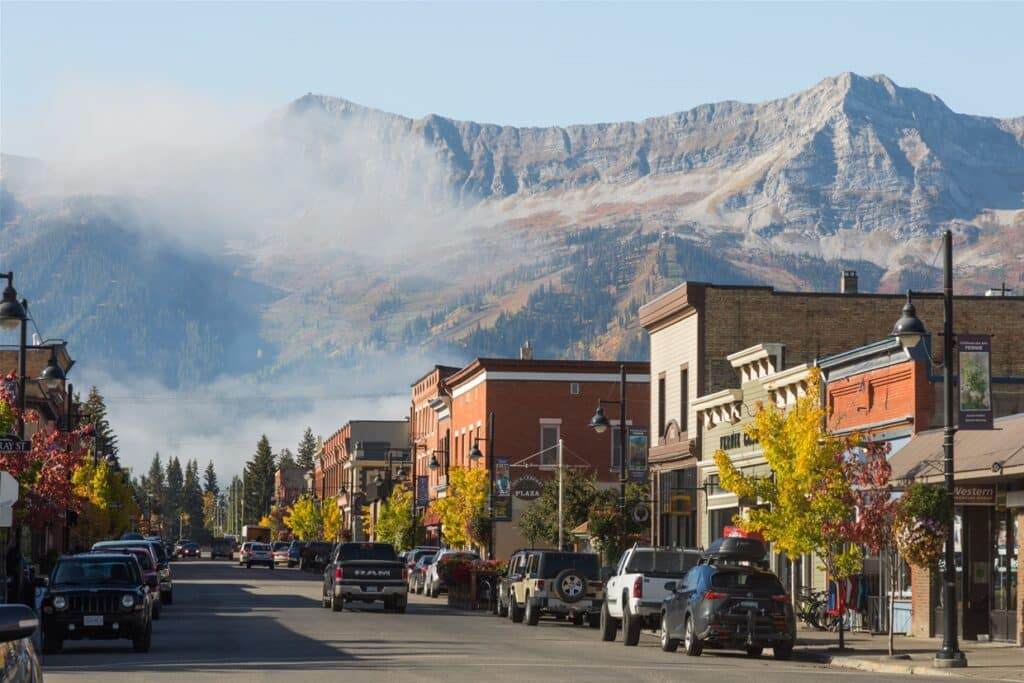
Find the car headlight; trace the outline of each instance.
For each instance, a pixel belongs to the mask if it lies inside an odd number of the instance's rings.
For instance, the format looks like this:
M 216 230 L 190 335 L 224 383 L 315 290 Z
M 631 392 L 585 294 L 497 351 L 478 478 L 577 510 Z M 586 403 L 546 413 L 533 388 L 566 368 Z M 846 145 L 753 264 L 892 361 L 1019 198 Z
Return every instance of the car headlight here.
M 67 602 L 65 598 L 61 596 L 55 596 L 52 603 L 54 608 L 58 610 L 64 610 L 67 606 Z
M 121 603 L 124 607 L 129 608 L 135 605 L 135 600 L 133 596 L 129 594 L 124 594 L 121 600 Z

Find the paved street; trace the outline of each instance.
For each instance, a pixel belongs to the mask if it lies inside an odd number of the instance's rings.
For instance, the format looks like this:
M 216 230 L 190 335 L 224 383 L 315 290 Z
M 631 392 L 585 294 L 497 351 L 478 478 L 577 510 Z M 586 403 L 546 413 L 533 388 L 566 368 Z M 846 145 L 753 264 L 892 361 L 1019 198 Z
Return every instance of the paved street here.
M 132 653 L 129 641 L 68 642 L 62 655 L 48 657 L 44 663 L 46 681 L 83 683 L 117 681 L 287 681 L 291 683 L 334 680 L 339 673 L 354 681 L 463 680 L 637 681 L 685 680 L 700 681 L 746 680 L 795 682 L 820 680 L 826 669 L 816 664 L 776 662 L 770 658 L 750 660 L 739 654 L 707 654 L 694 661 L 681 653 L 663 654 L 652 637 L 645 637 L 637 649 L 599 642 L 598 631 L 549 621 L 534 629 L 485 614 L 451 611 L 441 601 L 415 596 L 406 615 L 382 613 L 377 606 L 336 614 L 319 607 L 319 583 L 313 576 L 293 570 L 244 569 L 225 561 L 211 561 L 175 562 L 175 602 L 155 625 L 152 651 L 145 655 Z M 879 680 L 879 674 L 827 669 L 826 675 L 851 681 Z

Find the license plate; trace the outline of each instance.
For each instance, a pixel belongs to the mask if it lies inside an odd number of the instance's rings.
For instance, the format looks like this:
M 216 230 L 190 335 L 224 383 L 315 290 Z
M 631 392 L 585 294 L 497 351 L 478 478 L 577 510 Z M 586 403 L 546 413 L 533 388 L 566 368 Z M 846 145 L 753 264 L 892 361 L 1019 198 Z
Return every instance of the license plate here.
M 364 589 L 365 592 L 376 592 L 378 591 L 378 587 L 376 586 L 366 586 Z
M 756 601 L 743 601 L 740 603 L 741 607 L 754 608 L 758 608 L 760 604 Z
M 84 626 L 103 626 L 103 615 L 86 615 L 83 619 Z

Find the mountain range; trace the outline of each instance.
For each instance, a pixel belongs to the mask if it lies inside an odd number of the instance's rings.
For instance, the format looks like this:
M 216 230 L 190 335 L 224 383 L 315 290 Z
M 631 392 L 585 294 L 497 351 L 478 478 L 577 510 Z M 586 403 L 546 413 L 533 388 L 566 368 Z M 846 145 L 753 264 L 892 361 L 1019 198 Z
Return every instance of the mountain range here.
M 952 112 L 936 95 L 896 85 L 888 77 L 843 73 L 782 99 L 753 104 L 729 101 L 635 122 L 525 128 L 453 120 L 435 115 L 413 119 L 310 93 L 271 115 L 258 131 L 243 131 L 230 155 L 202 152 L 203 181 L 159 182 L 142 197 L 123 187 L 53 191 L 48 163 L 3 156 L 0 201 L 0 270 L 15 270 L 54 334 L 72 339 L 80 357 L 116 372 L 150 372 L 168 385 L 192 385 L 227 372 L 271 376 L 304 369 L 368 367 L 400 353 L 458 362 L 476 355 L 511 355 L 528 338 L 542 357 L 645 357 L 646 340 L 635 319 L 638 305 L 684 280 L 773 285 L 781 289 L 834 290 L 844 269 L 858 270 L 861 290 L 889 292 L 937 287 L 939 234 L 950 227 L 955 233 L 957 290 L 976 292 L 1002 284 L 1024 288 L 1024 118 L 998 119 Z M 176 213 L 211 192 L 233 199 L 245 213 Z

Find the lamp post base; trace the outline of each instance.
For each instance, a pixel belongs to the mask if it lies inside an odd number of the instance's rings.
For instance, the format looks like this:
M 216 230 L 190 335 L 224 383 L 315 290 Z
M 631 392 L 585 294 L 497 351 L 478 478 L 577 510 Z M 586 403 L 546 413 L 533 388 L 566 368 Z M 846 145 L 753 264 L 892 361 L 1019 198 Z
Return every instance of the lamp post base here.
M 960 668 L 967 667 L 967 660 L 966 656 L 962 651 L 948 652 L 939 650 L 933 660 L 933 667 L 942 669 L 951 668 Z

